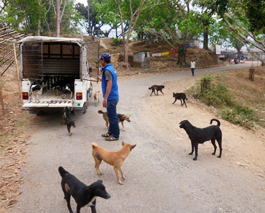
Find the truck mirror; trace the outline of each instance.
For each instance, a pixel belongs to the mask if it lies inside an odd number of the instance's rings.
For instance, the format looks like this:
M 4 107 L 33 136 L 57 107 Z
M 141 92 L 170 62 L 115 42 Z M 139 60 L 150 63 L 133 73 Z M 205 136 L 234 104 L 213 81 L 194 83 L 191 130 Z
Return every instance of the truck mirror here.
M 90 67 L 89 69 L 89 73 L 92 73 L 92 68 Z

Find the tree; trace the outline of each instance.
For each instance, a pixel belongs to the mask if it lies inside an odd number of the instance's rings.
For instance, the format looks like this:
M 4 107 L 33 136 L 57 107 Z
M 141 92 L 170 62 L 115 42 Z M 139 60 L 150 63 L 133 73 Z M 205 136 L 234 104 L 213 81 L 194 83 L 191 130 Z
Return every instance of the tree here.
M 90 6 L 85 7 L 84 5 L 80 3 L 76 4 L 75 8 L 77 12 L 78 13 L 83 17 L 82 19 L 86 26 L 87 33 L 90 35 L 96 35 L 100 29 L 104 24 L 100 18 L 96 16 L 98 16 L 98 12 L 96 6 L 96 4 L 101 4 L 101 1 L 99 0 L 88 0 L 88 5 Z
M 43 10 L 42 6 L 39 2 L 39 0 L 33 0 L 29 1 L 25 0 L 5 0 L 4 3 L 4 7 L 2 7 L 2 13 L 0 13 L 0 18 L 1 22 L 11 27 L 16 30 L 21 31 L 22 31 L 27 34 L 28 33 L 36 33 L 38 30 L 39 17 L 43 15 Z
M 54 10 L 54 14 L 56 15 L 56 36 L 59 37 L 60 37 L 60 30 L 61 24 L 65 9 L 66 5 L 68 2 L 68 0 L 56 0 L 56 2 L 52 0 L 49 0 Z
M 203 25 L 204 29 L 203 36 L 204 40 L 203 41 L 203 49 L 208 50 L 209 36 L 209 31 L 210 25 L 214 24 L 215 22 L 214 18 L 213 20 L 213 15 L 218 16 L 222 16 L 227 9 L 227 6 L 228 0 L 194 0 L 193 2 L 193 6 L 199 6 L 199 7 L 201 10 L 201 12 L 208 8 L 209 12 L 209 16 L 205 16 L 205 18 L 203 21 Z
M 145 28 L 147 32 L 151 33 L 163 40 L 173 49 L 178 49 L 177 54 L 177 64 L 182 67 L 189 66 L 186 62 L 186 49 L 187 45 L 191 43 L 193 39 L 203 32 L 202 24 L 205 19 L 209 16 L 208 9 L 205 9 L 202 14 L 196 11 L 191 8 L 191 1 L 181 2 L 177 0 L 167 0 L 164 5 L 149 12 L 145 14 L 145 20 L 146 26 L 150 26 Z M 163 12 L 167 10 L 167 13 Z
M 114 0 L 115 3 L 118 9 L 118 11 L 120 19 L 120 25 L 122 30 L 122 34 L 124 47 L 124 60 L 126 63 L 128 68 L 128 46 L 130 37 L 135 27 L 140 16 L 143 12 L 149 8 L 153 8 L 159 5 L 164 4 L 162 3 L 153 4 L 149 2 L 151 1 L 143 0 L 134 1 L 130 0 L 129 2 L 127 1 Z M 127 34 L 124 28 L 124 19 L 127 15 L 128 18 L 129 24 Z M 123 4 L 126 3 L 128 4 Z M 129 7 L 129 12 L 128 10 Z
M 250 50 L 247 45 L 250 44 L 264 52 L 265 50 L 265 43 L 263 38 L 265 27 L 265 22 L 263 18 L 265 14 L 265 0 L 237 0 L 235 1 L 229 1 L 229 7 L 231 8 L 228 12 L 224 13 L 223 18 L 227 25 L 235 34 L 237 40 L 241 43 L 246 45 L 249 52 Z M 264 66 L 265 60 L 256 55 L 252 53 L 254 55 L 261 61 Z

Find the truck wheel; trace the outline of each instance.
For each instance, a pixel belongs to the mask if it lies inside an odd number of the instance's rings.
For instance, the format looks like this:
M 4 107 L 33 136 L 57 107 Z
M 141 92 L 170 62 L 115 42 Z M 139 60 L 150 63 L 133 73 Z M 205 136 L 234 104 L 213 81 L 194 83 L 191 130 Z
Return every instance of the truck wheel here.
M 83 106 L 83 113 L 84 115 L 87 111 L 87 103 L 84 103 Z

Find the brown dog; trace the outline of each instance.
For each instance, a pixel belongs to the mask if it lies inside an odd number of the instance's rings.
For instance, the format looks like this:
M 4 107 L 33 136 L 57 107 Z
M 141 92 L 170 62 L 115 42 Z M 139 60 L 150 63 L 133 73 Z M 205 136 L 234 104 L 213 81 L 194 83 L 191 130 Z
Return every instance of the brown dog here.
M 114 166 L 114 169 L 116 174 L 117 180 L 119 184 L 123 185 L 123 183 L 120 179 L 118 171 L 120 171 L 121 174 L 123 179 L 125 180 L 125 177 L 123 172 L 121 169 L 121 167 L 124 161 L 127 157 L 133 148 L 135 148 L 136 145 L 132 145 L 122 142 L 122 146 L 124 146 L 118 151 L 111 152 L 107 150 L 102 147 L 98 146 L 99 145 L 94 142 L 92 144 L 92 156 L 94 157 L 95 163 L 95 167 L 98 175 L 102 175 L 102 174 L 99 169 L 100 163 L 101 165 L 102 160 L 110 165 Z
M 125 119 L 126 121 L 131 122 L 130 119 L 130 115 L 126 114 L 117 114 L 118 120 L 118 122 L 122 124 L 123 130 L 124 132 L 125 130 L 123 121 L 124 123 Z M 106 127 L 108 128 L 109 126 L 109 122 L 107 114 L 107 112 L 103 112 L 100 108 L 98 111 L 99 114 L 103 114 L 103 119 L 104 119 L 106 123 Z
M 160 91 L 163 95 L 164 93 L 162 91 L 163 87 L 164 88 L 166 87 L 163 85 L 154 85 L 150 87 L 147 89 L 152 90 L 151 94 L 150 95 L 151 97 L 153 93 L 156 95 L 158 95 L 158 91 Z M 157 94 L 155 94 L 155 91 L 157 91 Z
M 99 102 L 99 95 L 100 91 L 95 91 L 94 96 L 95 107 L 97 107 L 97 105 Z

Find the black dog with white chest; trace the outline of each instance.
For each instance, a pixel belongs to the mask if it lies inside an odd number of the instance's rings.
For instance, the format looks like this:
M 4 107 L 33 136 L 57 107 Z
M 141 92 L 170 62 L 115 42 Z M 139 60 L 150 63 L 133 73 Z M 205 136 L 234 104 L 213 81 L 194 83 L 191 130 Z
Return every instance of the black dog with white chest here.
M 205 128 L 198 128 L 194 126 L 187 120 L 181 121 L 180 124 L 180 128 L 182 128 L 186 131 L 191 141 L 192 152 L 188 154 L 192 155 L 195 148 L 195 156 L 192 160 L 197 160 L 198 152 L 198 145 L 199 143 L 203 144 L 205 142 L 209 140 L 211 140 L 212 144 L 214 147 L 214 151 L 211 155 L 215 155 L 217 147 L 215 143 L 215 140 L 217 140 L 219 146 L 220 152 L 218 157 L 221 158 L 222 152 L 222 132 L 220 128 L 220 121 L 216 119 L 211 119 L 210 123 L 211 125 L 213 121 L 217 121 L 217 125 L 213 125 Z
M 71 130 L 72 125 L 75 129 L 76 125 L 75 127 L 75 123 L 71 118 L 71 113 L 68 107 L 66 107 L 63 109 L 63 113 L 62 117 L 65 119 L 65 123 L 67 126 L 67 128 L 69 136 L 70 136 L 72 135 Z
M 103 185 L 101 180 L 99 180 L 95 182 L 88 186 L 83 183 L 79 180 L 73 175 L 68 172 L 62 167 L 60 166 L 58 170 L 62 178 L 61 184 L 64 195 L 64 198 L 67 202 L 67 206 L 70 212 L 71 213 L 73 213 L 70 203 L 70 200 L 71 196 L 74 198 L 77 204 L 77 213 L 80 213 L 80 209 L 86 205 L 89 205 L 92 213 L 96 213 L 96 197 L 100 197 L 105 199 L 109 199 L 111 197 L 107 192 L 104 185 Z

